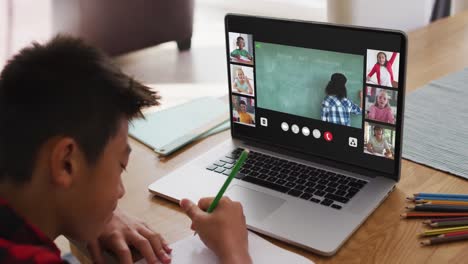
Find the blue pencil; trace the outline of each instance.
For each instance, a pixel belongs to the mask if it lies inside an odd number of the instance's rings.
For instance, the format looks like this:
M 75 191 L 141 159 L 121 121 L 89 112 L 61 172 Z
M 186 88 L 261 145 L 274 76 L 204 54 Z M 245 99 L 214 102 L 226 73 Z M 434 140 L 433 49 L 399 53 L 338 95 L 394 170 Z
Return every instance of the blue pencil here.
M 468 199 L 468 195 L 460 194 L 451 194 L 433 193 L 416 193 L 418 194 L 414 194 L 415 199 L 416 198 L 425 197 L 433 197 L 450 198 L 455 198 Z

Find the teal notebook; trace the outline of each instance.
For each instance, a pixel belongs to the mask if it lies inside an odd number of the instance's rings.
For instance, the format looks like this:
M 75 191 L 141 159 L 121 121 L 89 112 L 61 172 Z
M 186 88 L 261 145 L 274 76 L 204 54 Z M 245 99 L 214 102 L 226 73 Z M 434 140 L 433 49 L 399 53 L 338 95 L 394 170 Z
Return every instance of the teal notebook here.
M 221 131 L 229 128 L 229 106 L 224 102 L 214 97 L 202 97 L 181 105 L 160 111 L 146 114 L 144 119 L 134 120 L 129 128 L 129 133 L 132 137 L 153 149 L 157 153 L 161 155 L 168 155 L 187 144 L 193 141 Z

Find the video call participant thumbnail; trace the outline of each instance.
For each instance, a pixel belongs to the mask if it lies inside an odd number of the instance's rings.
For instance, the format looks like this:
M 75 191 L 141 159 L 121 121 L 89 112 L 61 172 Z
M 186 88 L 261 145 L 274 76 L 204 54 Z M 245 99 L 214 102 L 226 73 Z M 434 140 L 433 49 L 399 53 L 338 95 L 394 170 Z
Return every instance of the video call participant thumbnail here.
M 399 60 L 397 59 L 398 53 L 393 51 L 390 56 L 388 52 L 380 51 L 368 50 L 367 55 L 367 67 L 368 71 L 367 78 L 367 82 L 377 84 L 383 86 L 397 88 L 398 86 L 398 76 Z M 375 59 L 375 63 L 371 62 Z M 371 78 L 375 75 L 375 78 Z M 375 57 L 373 55 L 376 53 Z
M 236 93 L 240 93 L 250 95 L 254 95 L 253 69 L 252 67 L 244 67 L 236 65 L 231 65 L 232 87 L 232 91 Z
M 252 52 L 250 46 L 252 45 L 251 40 L 251 35 L 246 35 L 245 39 L 242 35 L 244 34 L 234 33 L 229 33 L 231 42 L 230 45 L 231 54 L 230 52 L 231 61 L 234 62 L 242 63 L 252 65 L 253 63 L 253 59 Z M 235 41 L 235 45 L 233 45 L 234 40 Z
M 367 87 L 368 91 L 370 90 L 371 96 L 367 95 L 367 102 L 372 101 L 374 102 L 367 105 L 367 118 L 373 120 L 387 123 L 391 124 L 395 124 L 395 118 L 394 111 L 396 111 L 396 101 L 397 91 L 388 91 L 384 89 L 380 89 L 373 87 Z M 394 94 L 393 98 L 390 94 Z
M 365 145 L 365 153 L 392 159 L 394 158 L 392 147 L 388 139 L 388 134 L 393 135 L 394 139 L 394 131 L 389 129 L 385 129 L 379 125 L 371 125 L 370 129 L 373 131 L 368 135 L 368 139 Z M 367 128 L 366 133 L 370 132 Z
M 252 126 L 255 126 L 255 118 L 254 99 L 237 96 L 233 95 L 232 97 L 233 113 L 233 121 L 239 123 Z

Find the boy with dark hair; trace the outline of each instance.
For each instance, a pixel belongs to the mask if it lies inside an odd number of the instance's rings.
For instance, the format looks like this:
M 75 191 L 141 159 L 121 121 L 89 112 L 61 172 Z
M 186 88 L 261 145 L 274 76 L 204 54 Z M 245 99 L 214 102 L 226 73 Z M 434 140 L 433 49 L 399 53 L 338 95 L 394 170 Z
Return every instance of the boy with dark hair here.
M 239 116 L 239 119 L 241 123 L 252 124 L 254 123 L 253 119 L 249 114 L 247 111 L 247 105 L 245 101 L 244 100 L 240 100 L 239 104 L 239 108 L 238 112 Z
M 243 37 L 239 36 L 238 38 L 237 36 L 236 44 L 238 48 L 237 48 L 230 53 L 231 57 L 233 57 L 238 59 L 247 58 L 250 62 L 253 58 L 248 51 L 244 49 L 245 45 L 245 41 Z
M 45 45 L 36 44 L 24 49 L 7 64 L 0 77 L 0 263 L 62 263 L 59 251 L 52 241 L 61 234 L 76 240 L 87 242 L 94 261 L 102 263 L 101 246 L 115 252 L 122 263 L 133 263 L 129 246 L 135 246 L 149 263 L 169 263 L 171 250 L 163 238 L 138 219 L 128 216 L 117 208 L 117 202 L 125 193 L 120 176 L 127 166 L 130 150 L 128 143 L 128 124 L 133 118 L 142 117 L 141 108 L 158 105 L 158 94 L 122 73 L 106 56 L 77 39 L 58 36 Z M 240 205 L 225 198 L 214 214 L 207 214 L 201 210 L 206 208 L 211 198 L 201 199 L 198 207 L 186 199 L 180 203 L 183 209 L 193 221 L 192 227 L 198 232 L 202 240 L 226 263 L 250 262 L 247 250 L 247 234 L 245 222 Z M 226 229 L 218 233 L 220 226 Z M 213 231 L 213 222 L 218 224 Z

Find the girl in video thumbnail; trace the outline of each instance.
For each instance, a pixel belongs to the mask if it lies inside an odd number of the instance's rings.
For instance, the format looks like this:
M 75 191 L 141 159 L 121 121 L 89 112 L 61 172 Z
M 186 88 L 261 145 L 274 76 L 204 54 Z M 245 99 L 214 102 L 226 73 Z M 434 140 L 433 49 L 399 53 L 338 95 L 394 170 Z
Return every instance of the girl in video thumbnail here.
M 236 76 L 234 82 L 234 86 L 233 88 L 238 91 L 236 92 L 244 93 L 252 95 L 253 94 L 253 90 L 249 80 L 247 76 L 245 75 L 243 70 L 241 69 L 243 68 L 237 68 L 236 71 Z
M 383 155 L 388 158 L 392 158 L 393 156 L 390 145 L 385 139 L 383 135 L 383 128 L 377 125 L 375 125 L 373 129 L 374 132 L 373 136 L 370 137 L 366 147 L 368 152 Z
M 322 102 L 321 116 L 321 120 L 324 121 L 342 125 L 351 126 L 350 114 L 362 114 L 362 110 L 360 106 L 357 105 L 351 101 L 347 97 L 347 90 L 345 85 L 347 81 L 346 77 L 340 73 L 334 73 L 331 77 L 331 79 L 326 87 L 325 91 L 327 95 Z M 360 90 L 359 95 L 361 99 L 361 107 L 362 105 L 362 92 Z
M 391 109 L 387 92 L 383 89 L 381 89 L 376 98 L 375 102 L 376 103 L 369 108 L 368 118 L 374 120 L 393 124 L 395 123 L 395 119 Z
M 370 81 L 370 79 L 376 72 L 378 84 L 383 86 L 392 87 L 397 87 L 397 83 L 394 79 L 394 77 L 392 67 L 394 62 L 397 55 L 397 53 L 393 52 L 391 57 L 390 60 L 387 60 L 387 56 L 385 52 L 378 52 L 377 55 L 377 61 L 370 72 L 369 73 L 367 77 L 367 81 Z

